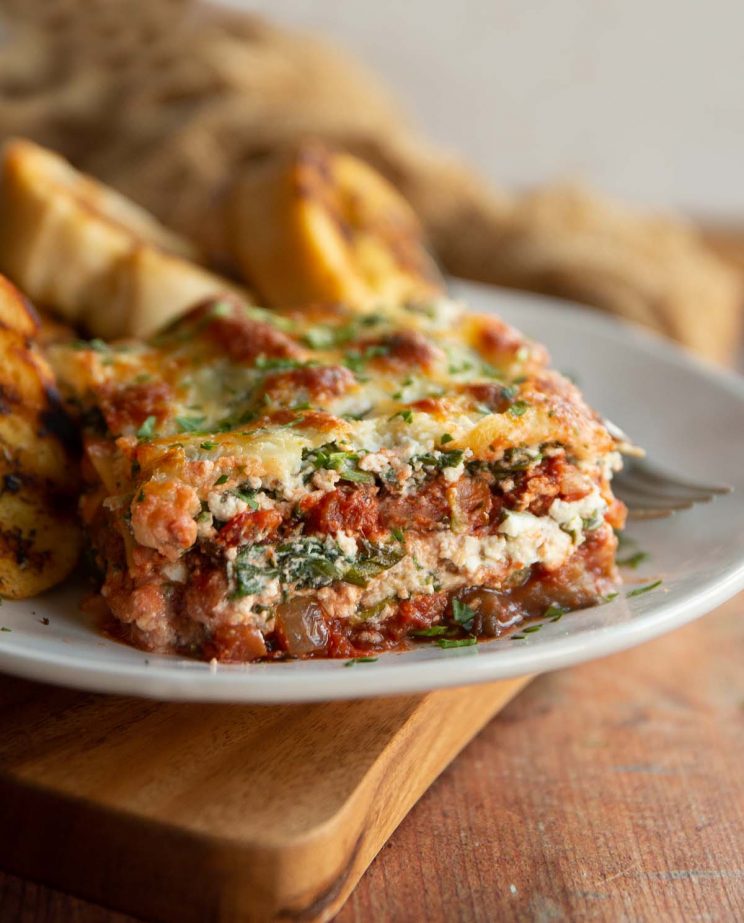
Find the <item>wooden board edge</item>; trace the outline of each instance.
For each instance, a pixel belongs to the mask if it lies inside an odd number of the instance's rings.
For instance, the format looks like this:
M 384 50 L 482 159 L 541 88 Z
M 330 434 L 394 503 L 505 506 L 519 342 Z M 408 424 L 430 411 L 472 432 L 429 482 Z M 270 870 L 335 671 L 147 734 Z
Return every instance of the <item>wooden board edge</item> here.
M 406 724 L 399 731 L 381 759 L 374 765 L 330 828 L 319 830 L 305 848 L 305 854 L 319 850 L 345 828 L 347 839 L 353 830 L 346 861 L 324 887 L 302 903 L 277 908 L 276 919 L 306 923 L 325 923 L 338 913 L 377 854 L 414 805 L 452 761 L 497 713 L 531 681 L 531 675 L 486 685 L 445 690 L 428 695 Z M 422 749 L 427 757 L 417 763 L 417 773 L 401 773 L 409 783 L 403 787 L 391 782 L 391 769 L 404 767 L 406 750 L 413 735 L 418 746 L 424 736 L 429 741 Z M 450 720 L 457 715 L 455 703 L 468 712 L 467 719 L 454 734 L 451 729 L 445 741 L 440 739 L 441 724 L 436 723 L 442 708 L 448 708 Z
M 488 721 L 529 681 L 529 677 L 499 683 L 437 692 L 422 697 L 332 820 L 309 833 L 293 846 L 270 845 L 257 854 L 257 845 L 197 834 L 64 795 L 26 785 L 0 773 L 0 826 L 15 832 L 5 843 L 0 837 L 0 864 L 11 872 L 77 895 L 112 909 L 171 923 L 175 899 L 188 908 L 186 917 L 179 912 L 180 923 L 210 919 L 225 921 L 328 921 L 339 911 L 374 857 L 425 790 Z M 162 856 L 158 868 L 137 857 L 143 837 L 148 841 L 147 853 Z M 267 876 L 245 873 L 252 863 L 273 871 Z M 330 868 L 325 856 L 343 856 Z M 440 717 L 443 708 L 449 717 L 445 731 Z M 415 773 L 410 770 L 415 756 Z

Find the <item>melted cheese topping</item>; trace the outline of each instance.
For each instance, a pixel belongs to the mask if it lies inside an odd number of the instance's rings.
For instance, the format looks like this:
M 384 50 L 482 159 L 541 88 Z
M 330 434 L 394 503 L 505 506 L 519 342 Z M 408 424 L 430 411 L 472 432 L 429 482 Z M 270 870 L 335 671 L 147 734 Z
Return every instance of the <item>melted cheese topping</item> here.
M 340 307 L 316 307 L 300 313 L 276 313 L 245 305 L 226 297 L 197 309 L 149 342 L 98 343 L 56 347 L 52 356 L 64 389 L 84 411 L 100 409 L 110 435 L 124 437 L 142 467 L 202 460 L 217 464 L 222 457 L 244 466 L 246 476 L 256 478 L 289 496 L 300 488 L 303 454 L 333 442 L 345 450 L 377 457 L 384 451 L 402 463 L 440 449 L 458 450 L 468 458 L 495 462 L 516 446 L 538 453 L 544 446 L 562 446 L 573 461 L 606 467 L 617 442 L 568 380 L 546 368 L 546 352 L 494 316 L 468 315 L 459 303 L 444 299 L 425 305 L 380 308 L 376 313 L 359 315 Z

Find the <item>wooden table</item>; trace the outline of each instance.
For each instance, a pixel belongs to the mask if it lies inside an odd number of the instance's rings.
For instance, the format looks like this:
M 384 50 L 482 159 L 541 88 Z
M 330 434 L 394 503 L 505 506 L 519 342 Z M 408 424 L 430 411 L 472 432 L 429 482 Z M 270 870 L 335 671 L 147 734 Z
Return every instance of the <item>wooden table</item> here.
M 441 921 L 682 920 L 726 923 L 744 918 L 744 593 L 705 619 L 632 651 L 538 679 L 486 728 L 424 796 L 379 855 L 337 919 L 338 923 L 377 921 Z M 127 923 L 132 919 L 0 872 L 0 920 L 22 923 Z

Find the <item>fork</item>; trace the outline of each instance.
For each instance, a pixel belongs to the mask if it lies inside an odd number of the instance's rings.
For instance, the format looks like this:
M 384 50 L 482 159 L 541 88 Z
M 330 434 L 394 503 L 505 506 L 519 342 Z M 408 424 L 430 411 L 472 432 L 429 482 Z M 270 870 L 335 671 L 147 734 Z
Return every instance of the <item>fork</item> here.
M 727 494 L 734 490 L 732 486 L 721 484 L 698 484 L 672 475 L 639 458 L 626 457 L 623 468 L 613 479 L 613 490 L 616 496 L 628 506 L 629 518 L 639 520 L 665 518 L 678 511 L 691 508 L 696 503 L 711 501 L 714 497 Z

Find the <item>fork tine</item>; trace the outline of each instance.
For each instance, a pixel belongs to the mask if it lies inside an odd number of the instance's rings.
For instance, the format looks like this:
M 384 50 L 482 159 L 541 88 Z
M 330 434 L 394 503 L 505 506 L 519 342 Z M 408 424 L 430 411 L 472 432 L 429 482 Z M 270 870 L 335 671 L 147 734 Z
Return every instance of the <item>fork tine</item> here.
M 689 499 L 683 500 L 659 497 L 640 496 L 622 491 L 616 493 L 628 506 L 631 509 L 639 511 L 644 510 L 662 510 L 677 511 L 691 508 L 694 505 L 695 501 Z
M 666 485 L 690 491 L 703 492 L 718 495 L 724 495 L 730 493 L 733 489 L 730 485 L 714 484 L 698 484 L 669 474 L 653 466 L 644 460 L 631 459 L 627 466 L 627 474 L 653 484 Z
M 710 502 L 715 495 L 723 495 L 729 493 L 733 488 L 727 485 L 701 485 L 669 474 L 643 460 L 630 458 L 614 480 L 615 494 L 628 505 L 629 518 L 637 520 L 665 518 L 678 511 L 688 509 L 698 502 Z
M 667 510 L 645 509 L 640 510 L 629 507 L 628 512 L 628 520 L 641 521 L 656 519 L 668 518 L 675 514 L 675 510 L 665 509 Z
M 689 500 L 699 502 L 709 502 L 713 496 L 711 492 L 695 491 L 690 488 L 681 488 L 673 485 L 669 487 L 661 482 L 648 482 L 631 473 L 627 475 L 621 472 L 614 479 L 616 490 L 628 490 L 643 496 L 652 497 L 663 497 L 671 499 Z

